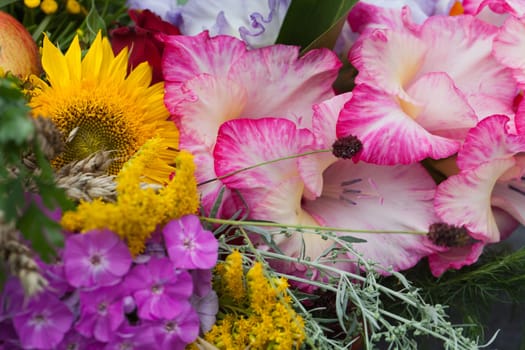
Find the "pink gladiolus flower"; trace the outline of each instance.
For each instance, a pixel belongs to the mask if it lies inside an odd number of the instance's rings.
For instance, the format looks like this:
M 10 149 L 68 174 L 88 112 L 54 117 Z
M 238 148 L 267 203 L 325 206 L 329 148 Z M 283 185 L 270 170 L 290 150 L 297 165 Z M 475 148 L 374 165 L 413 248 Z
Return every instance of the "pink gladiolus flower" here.
M 520 0 L 464 0 L 463 3 L 464 13 L 473 15 L 489 23 L 499 25 L 510 15 L 517 17 L 522 17 L 525 13 L 525 3 Z
M 500 31 L 494 40 L 493 49 L 494 56 L 504 65 L 512 69 L 513 74 L 521 89 L 525 88 L 525 57 L 523 53 L 525 49 L 525 19 L 518 19 L 510 16 L 503 25 Z
M 191 151 L 194 155 L 197 166 L 197 181 L 202 182 L 216 177 L 212 154 L 219 127 L 225 121 L 238 118 L 259 118 L 269 116 L 278 116 L 292 120 L 301 126 L 310 127 L 312 114 L 311 106 L 333 96 L 332 84 L 341 65 L 335 54 L 328 50 L 312 50 L 299 58 L 299 47 L 276 45 L 248 51 L 243 41 L 227 36 L 211 37 L 205 32 L 194 37 L 176 36 L 162 36 L 165 43 L 165 52 L 163 65 L 166 87 L 165 102 L 180 130 L 180 147 Z M 221 187 L 220 181 L 199 186 L 202 198 L 201 203 L 206 210 L 210 210 Z M 229 193 L 225 192 L 224 202 L 228 201 Z
M 73 287 L 93 287 L 113 285 L 119 282 L 123 276 L 127 273 L 131 265 L 132 259 L 129 250 L 124 242 L 114 233 L 105 229 L 103 230 L 95 230 L 82 234 L 71 235 L 66 241 L 63 255 L 65 274 L 68 281 Z
M 176 220 L 170 221 L 163 229 L 163 233 L 167 251 L 170 258 L 175 268 L 190 269 L 209 269 L 215 266 L 218 256 L 218 242 L 211 231 L 204 230 L 197 216 L 193 215 L 188 215 Z
M 498 242 L 501 238 L 501 233 L 494 215 L 493 206 L 506 212 L 521 223 L 525 224 L 525 134 L 512 134 L 508 130 L 510 120 L 507 116 L 495 115 L 483 120 L 474 128 L 470 131 L 458 155 L 457 164 L 461 171 L 458 175 L 451 176 L 438 186 L 435 201 L 436 212 L 443 221 L 458 226 L 465 226 L 473 237 L 484 242 Z
M 356 81 L 357 85 L 353 91 L 353 97 L 342 110 L 337 128 L 337 136 L 356 135 L 363 143 L 363 151 L 359 159 L 378 164 L 409 164 L 430 157 L 436 159 L 448 157 L 457 152 L 468 130 L 476 125 L 477 121 L 495 113 L 513 115 L 512 106 L 516 88 L 510 69 L 503 66 L 491 54 L 493 40 L 498 31 L 496 27 L 469 16 L 446 17 L 434 15 L 417 28 L 405 21 L 405 29 L 378 29 L 365 32 L 351 50 L 349 59 L 359 71 Z
M 484 248 L 489 243 L 482 241 L 471 240 L 471 242 L 466 242 L 467 244 L 451 247 L 439 252 L 437 252 L 428 256 L 429 265 L 432 273 L 437 278 L 449 269 L 459 269 L 464 266 L 470 265 L 476 262 L 482 253 Z M 493 206 L 492 211 L 497 225 L 502 235 L 502 238 L 505 238 L 511 234 L 516 228 L 518 223 L 508 214 L 502 210 Z
M 412 230 L 426 232 L 430 224 L 437 220 L 434 214 L 432 203 L 435 184 L 422 167 L 418 165 L 389 167 L 360 163 L 356 164 L 351 160 L 341 160 L 328 153 L 285 160 L 226 177 L 222 181 L 229 187 L 238 190 L 249 207 L 250 216 L 255 219 L 272 221 L 295 225 L 311 225 L 363 230 Z M 214 153 L 217 174 L 221 175 L 262 162 L 305 152 L 309 150 L 330 148 L 335 139 L 335 126 L 339 110 L 349 96 L 338 96 L 317 106 L 313 122 L 314 136 L 309 130 L 296 128 L 295 124 L 285 119 L 274 118 L 233 120 L 221 125 Z M 436 248 L 423 236 L 382 234 L 352 234 L 339 232 L 338 235 L 349 235 L 365 239 L 367 243 L 356 243 L 353 247 L 367 259 L 377 262 L 385 269 L 391 267 L 397 271 L 411 267 L 422 257 L 434 252 Z M 294 233 L 291 237 L 279 236 L 273 237 L 280 249 L 291 257 L 303 254 L 315 261 L 334 244 L 329 240 L 324 240 L 318 235 L 306 233 Z M 298 274 L 305 273 L 304 267 L 294 265 L 281 267 Z M 340 267 L 349 269 L 356 265 L 341 262 Z

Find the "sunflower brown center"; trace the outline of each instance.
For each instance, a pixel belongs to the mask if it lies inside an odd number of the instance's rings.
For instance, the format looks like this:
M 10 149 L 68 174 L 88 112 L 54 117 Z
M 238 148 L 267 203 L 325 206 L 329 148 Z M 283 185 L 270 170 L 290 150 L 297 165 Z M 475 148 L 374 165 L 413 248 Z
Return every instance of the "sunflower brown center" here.
M 122 117 L 123 111 L 118 108 L 102 104 L 78 103 L 74 103 L 56 115 L 52 117 L 63 134 L 64 139 L 67 139 L 64 152 L 53 160 L 53 164 L 57 169 L 68 163 L 86 158 L 94 153 L 101 151 L 114 151 L 114 160 L 108 171 L 111 174 L 117 174 L 121 167 L 138 148 L 138 142 L 131 129 L 131 125 L 127 125 Z

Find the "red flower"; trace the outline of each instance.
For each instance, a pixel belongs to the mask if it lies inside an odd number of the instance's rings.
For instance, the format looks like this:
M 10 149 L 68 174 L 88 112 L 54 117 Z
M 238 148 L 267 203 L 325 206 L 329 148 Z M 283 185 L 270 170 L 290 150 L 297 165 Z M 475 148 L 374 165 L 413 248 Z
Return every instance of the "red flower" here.
M 176 35 L 180 34 L 179 29 L 168 22 L 164 21 L 158 16 L 149 10 L 131 10 L 128 12 L 131 19 L 135 22 L 135 26 L 129 27 L 120 27 L 111 31 L 110 35 L 113 50 L 115 54 L 121 51 L 124 47 L 128 47 L 130 51 L 128 71 L 132 69 L 141 63 L 147 61 L 152 66 L 153 72 L 152 84 L 164 80 L 161 68 L 161 59 L 164 48 L 164 44 L 155 38 L 155 34 L 162 33 L 172 35 Z

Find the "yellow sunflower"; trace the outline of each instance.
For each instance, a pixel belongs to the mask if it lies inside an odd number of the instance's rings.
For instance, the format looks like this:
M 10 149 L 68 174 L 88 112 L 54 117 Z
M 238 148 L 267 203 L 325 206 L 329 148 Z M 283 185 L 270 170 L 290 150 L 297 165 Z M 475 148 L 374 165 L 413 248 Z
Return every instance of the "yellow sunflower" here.
M 101 150 L 113 151 L 114 161 L 109 170 L 109 174 L 117 174 L 125 162 L 144 144 L 151 138 L 156 137 L 162 139 L 162 149 L 156 161 L 143 174 L 146 180 L 162 184 L 167 182 L 171 173 L 176 169 L 172 165 L 176 157 L 179 133 L 173 122 L 168 120 L 169 114 L 164 105 L 164 87 L 162 82 L 150 86 L 152 71 L 146 62 L 140 65 L 127 75 L 128 57 L 126 48 L 115 56 L 108 40 L 99 33 L 82 60 L 78 37 L 76 36 L 65 55 L 45 37 L 42 50 L 42 64 L 49 84 L 37 78 L 34 79 L 35 88 L 31 93 L 30 107 L 34 116 L 42 116 L 51 118 L 67 140 L 65 151 L 52 161 L 57 169 L 72 161 L 79 160 Z

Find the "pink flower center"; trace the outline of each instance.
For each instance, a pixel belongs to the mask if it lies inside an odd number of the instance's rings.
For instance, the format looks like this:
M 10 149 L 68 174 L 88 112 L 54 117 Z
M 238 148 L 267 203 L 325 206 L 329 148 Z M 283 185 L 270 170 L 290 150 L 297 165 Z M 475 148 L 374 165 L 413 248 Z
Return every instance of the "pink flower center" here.
M 104 315 L 106 314 L 107 310 L 107 303 L 105 302 L 100 302 L 102 303 L 98 304 L 97 311 L 98 309 L 99 314 Z
M 166 332 L 170 333 L 174 332 L 177 327 L 177 323 L 173 321 L 170 321 L 166 323 L 164 329 L 165 327 Z
M 194 239 L 190 238 L 185 238 L 183 242 L 184 247 L 188 250 L 194 250 L 195 248 L 195 246 Z
M 32 319 L 33 322 L 32 323 L 36 325 L 42 325 L 46 323 L 47 319 L 44 314 L 36 314 Z
M 91 256 L 90 261 L 91 264 L 95 266 L 100 265 L 102 261 L 102 259 L 99 254 L 94 254 L 96 255 Z
M 154 284 L 151 288 L 152 293 L 157 294 L 161 294 L 163 290 L 163 288 L 161 284 Z

